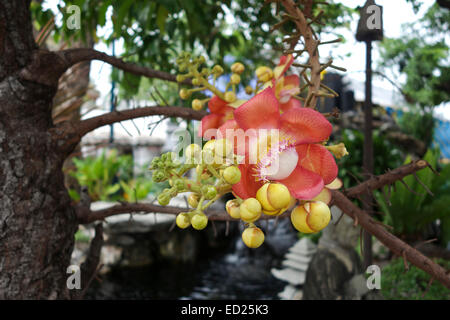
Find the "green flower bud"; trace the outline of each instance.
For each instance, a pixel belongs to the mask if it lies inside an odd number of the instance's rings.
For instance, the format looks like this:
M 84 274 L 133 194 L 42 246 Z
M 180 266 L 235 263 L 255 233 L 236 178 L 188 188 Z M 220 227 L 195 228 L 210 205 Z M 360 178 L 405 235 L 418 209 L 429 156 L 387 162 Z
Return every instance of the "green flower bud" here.
M 164 172 L 162 170 L 158 170 L 154 172 L 152 178 L 154 182 L 160 182 L 164 181 L 166 177 Z
M 164 192 L 159 195 L 158 194 L 157 200 L 160 205 L 164 206 L 168 205 L 171 199 L 170 195 Z
M 230 184 L 235 184 L 239 182 L 241 178 L 241 173 L 238 167 L 234 166 L 230 166 L 225 169 L 223 173 L 223 177 L 226 182 Z
M 191 220 L 192 227 L 197 230 L 201 230 L 205 228 L 207 226 L 208 220 L 208 219 L 205 214 L 201 213 L 198 213 L 194 215 Z
M 175 187 L 170 188 L 172 189 L 167 189 L 169 190 L 168 193 L 172 198 L 177 196 L 178 192 L 177 188 Z
M 174 180 L 173 183 L 174 189 L 175 187 L 177 191 L 181 191 L 185 189 L 186 185 L 185 187 L 185 181 L 182 179 L 176 179 L 178 180 Z
M 219 75 L 221 75 L 224 71 L 224 70 L 221 66 L 217 65 L 215 65 L 212 70 L 213 73 Z
M 184 229 L 190 226 L 191 222 L 190 223 L 190 218 L 189 214 L 185 213 L 181 213 L 177 215 L 176 219 L 176 223 L 179 228 Z
M 177 75 L 176 77 L 176 81 L 179 82 L 183 82 L 185 79 L 186 78 L 182 75 Z
M 203 186 L 202 188 L 202 192 L 205 197 L 206 200 L 210 200 L 217 196 L 217 189 L 213 186 Z
M 191 193 L 188 197 L 188 199 L 187 200 L 189 205 L 194 208 L 197 208 L 199 199 L 199 195 L 195 193 Z

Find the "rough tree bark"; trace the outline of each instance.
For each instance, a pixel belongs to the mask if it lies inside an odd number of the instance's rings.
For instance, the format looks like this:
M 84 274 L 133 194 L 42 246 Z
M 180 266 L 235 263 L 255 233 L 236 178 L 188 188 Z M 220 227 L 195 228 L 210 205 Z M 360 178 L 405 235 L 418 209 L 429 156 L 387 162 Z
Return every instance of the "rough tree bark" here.
M 65 157 L 58 151 L 57 142 L 49 132 L 52 126 L 51 113 L 51 103 L 57 88 L 58 76 L 50 74 L 36 74 L 42 65 L 51 62 L 39 55 L 33 37 L 29 10 L 30 0 L 0 0 L 0 196 L 0 299 L 51 299 L 67 297 L 65 268 L 69 265 L 77 223 L 74 211 L 70 205 L 70 199 L 64 187 L 63 180 L 62 165 Z

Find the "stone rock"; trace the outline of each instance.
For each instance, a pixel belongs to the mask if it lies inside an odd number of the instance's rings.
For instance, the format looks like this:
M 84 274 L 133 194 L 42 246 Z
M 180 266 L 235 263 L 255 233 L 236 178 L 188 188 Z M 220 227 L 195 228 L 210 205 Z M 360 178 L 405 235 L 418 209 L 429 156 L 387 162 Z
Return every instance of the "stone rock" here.
M 319 249 L 311 261 L 308 269 L 306 273 L 306 277 L 303 289 L 303 300 L 330 300 L 343 299 L 345 296 L 344 287 L 345 283 L 351 279 L 356 274 L 362 272 L 361 263 L 358 255 L 354 249 L 344 249 L 338 247 L 334 249 Z
M 360 233 L 360 227 L 354 227 L 354 223 L 352 219 L 348 216 L 344 214 L 342 212 L 338 207 L 332 205 L 331 209 L 332 219 L 328 226 L 322 231 L 322 235 L 319 241 L 319 248 L 334 248 L 339 246 L 346 248 L 353 248 L 357 246 Z M 342 214 L 343 215 L 338 224 L 336 225 L 334 224 L 338 221 Z
M 287 268 L 283 269 L 272 269 L 271 272 L 273 276 L 281 280 L 283 280 L 289 283 L 294 286 L 303 284 L 305 281 L 305 273 L 306 272 L 297 270 L 290 268 Z
M 367 287 L 367 283 L 366 279 L 363 274 L 358 274 L 354 276 L 345 284 L 344 289 L 345 300 L 346 299 L 357 300 L 361 300 L 365 294 L 369 293 L 369 288 Z

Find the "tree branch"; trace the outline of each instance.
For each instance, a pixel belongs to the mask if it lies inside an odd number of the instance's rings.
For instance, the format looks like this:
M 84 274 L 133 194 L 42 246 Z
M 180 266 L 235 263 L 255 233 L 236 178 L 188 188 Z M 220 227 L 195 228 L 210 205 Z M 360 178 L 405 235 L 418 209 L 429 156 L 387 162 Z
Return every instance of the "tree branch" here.
M 308 84 L 309 85 L 308 96 L 305 103 L 305 107 L 315 108 L 317 100 L 317 94 L 319 91 L 321 82 L 320 77 L 321 68 L 318 50 L 319 40 L 315 40 L 313 36 L 313 31 L 304 14 L 296 5 L 294 1 L 290 0 L 282 0 L 281 2 L 290 16 L 295 17 L 293 20 L 304 39 L 305 47 L 309 56 L 308 64 L 310 65 L 311 75 L 311 79 Z
M 122 59 L 114 57 L 93 49 L 87 48 L 78 48 L 74 49 L 69 49 L 55 52 L 66 61 L 66 70 L 75 64 L 83 61 L 98 60 L 105 62 L 121 70 L 137 75 L 143 76 L 149 78 L 156 78 L 169 81 L 176 82 L 176 75 L 173 75 L 166 72 L 156 70 L 131 63 L 125 62 Z M 190 84 L 190 80 L 182 82 L 185 84 Z
M 397 181 L 402 179 L 402 178 L 415 172 L 430 166 L 425 160 L 418 160 L 402 166 L 386 173 L 386 174 L 375 176 L 356 186 L 348 189 L 344 191 L 345 195 L 350 198 L 354 198 L 360 195 L 376 189 L 382 188 L 383 186 L 391 184 Z
M 341 192 L 334 190 L 333 193 L 333 203 L 341 209 L 345 213 L 356 221 L 368 232 L 375 237 L 393 252 L 397 255 L 405 257 L 411 263 L 429 274 L 445 286 L 450 289 L 450 277 L 447 275 L 446 270 L 418 251 L 390 233 L 377 223 L 364 211 L 359 208 Z
M 79 216 L 80 223 L 84 224 L 88 224 L 98 220 L 102 220 L 110 216 L 127 213 L 157 213 L 177 215 L 179 213 L 189 211 L 190 209 L 171 206 L 163 206 L 145 203 L 123 203 L 125 204 L 120 204 L 101 210 L 92 211 L 87 215 Z M 225 211 L 219 210 L 207 210 L 205 213 L 210 221 L 238 221 L 240 220 L 231 218 Z M 260 219 L 263 220 L 268 220 L 277 218 L 273 216 L 262 215 Z M 284 218 L 289 216 L 289 212 L 285 212 L 280 216 L 278 218 Z
M 103 225 L 100 223 L 95 226 L 95 235 L 91 242 L 88 254 L 86 260 L 81 265 L 80 269 L 82 276 L 82 282 L 81 286 L 82 290 L 74 292 L 72 299 L 82 300 L 84 296 L 92 281 L 95 277 L 97 273 L 100 260 L 101 250 L 104 242 L 103 233 Z
M 203 111 L 196 111 L 190 108 L 170 106 L 155 106 L 151 107 L 145 107 L 121 111 L 117 111 L 108 113 L 81 121 L 75 125 L 79 134 L 82 136 L 100 127 L 122 121 L 148 116 L 162 115 L 168 117 L 177 117 L 194 120 L 201 120 L 207 113 Z

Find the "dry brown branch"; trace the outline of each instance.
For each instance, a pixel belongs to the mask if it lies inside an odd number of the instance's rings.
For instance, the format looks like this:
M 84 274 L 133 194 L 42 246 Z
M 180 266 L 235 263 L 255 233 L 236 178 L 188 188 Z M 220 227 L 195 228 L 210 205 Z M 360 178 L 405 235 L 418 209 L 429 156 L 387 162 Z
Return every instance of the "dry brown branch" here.
M 178 117 L 186 119 L 199 120 L 207 114 L 205 111 L 196 111 L 190 108 L 171 106 L 154 106 L 152 107 L 145 107 L 108 113 L 95 117 L 84 120 L 75 125 L 77 131 L 82 136 L 102 126 L 127 120 L 148 116 L 161 115 L 167 117 Z
M 98 60 L 103 61 L 121 70 L 137 75 L 143 76 L 149 78 L 156 78 L 169 81 L 176 82 L 176 75 L 169 74 L 169 73 L 126 62 L 119 58 L 114 57 L 93 49 L 85 48 L 79 48 L 75 49 L 69 49 L 60 51 L 56 53 L 66 62 L 66 69 L 78 63 L 83 61 Z M 185 81 L 184 84 L 190 84 L 190 81 Z
M 308 23 L 304 14 L 296 5 L 293 0 L 282 0 L 281 2 L 289 16 L 293 17 L 293 21 L 296 25 L 298 30 L 304 39 L 305 47 L 309 56 L 308 65 L 310 65 L 311 72 L 311 76 L 308 93 L 308 97 L 306 99 L 305 107 L 315 108 L 317 100 L 317 96 L 313 92 L 319 92 L 320 86 L 320 72 L 321 66 L 319 60 L 319 54 L 317 48 L 319 40 L 314 39 L 312 27 Z M 306 9 L 307 13 L 308 9 Z
M 87 224 L 104 219 L 110 216 L 127 213 L 154 213 L 171 214 L 175 215 L 179 213 L 188 211 L 188 209 L 184 208 L 169 206 L 162 206 L 149 203 L 124 203 L 100 210 L 92 211 L 87 215 L 78 216 L 80 223 Z M 219 210 L 207 210 L 205 213 L 210 221 L 240 221 L 230 217 L 225 211 Z M 276 217 L 270 216 L 263 215 L 260 219 L 262 220 L 273 219 Z M 285 213 L 277 217 L 281 218 L 285 218 L 289 216 L 289 212 L 285 212 Z
M 348 189 L 344 191 L 344 192 L 347 197 L 354 198 L 360 195 L 368 192 L 368 190 L 373 190 L 382 188 L 384 186 L 393 184 L 395 182 L 400 180 L 406 176 L 416 172 L 429 166 L 429 164 L 424 160 L 417 160 L 390 171 L 385 174 L 373 177 L 365 181 L 354 187 Z

